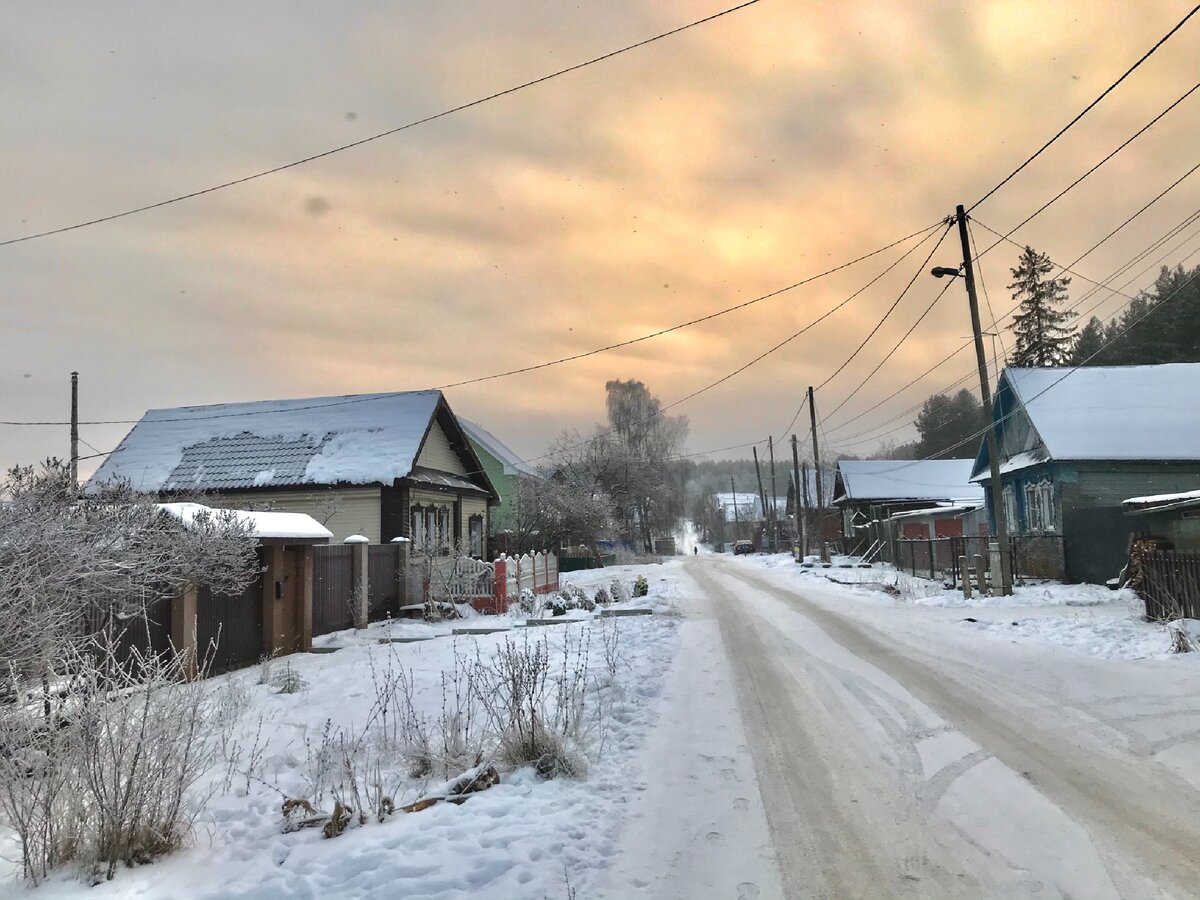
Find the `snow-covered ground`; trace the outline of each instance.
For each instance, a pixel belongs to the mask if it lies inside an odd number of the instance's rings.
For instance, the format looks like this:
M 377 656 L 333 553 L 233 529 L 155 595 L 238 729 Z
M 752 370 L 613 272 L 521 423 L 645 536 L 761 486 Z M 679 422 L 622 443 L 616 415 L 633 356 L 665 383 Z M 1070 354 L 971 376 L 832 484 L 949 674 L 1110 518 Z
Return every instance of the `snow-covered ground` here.
M 261 742 L 255 780 L 213 772 L 214 796 L 189 849 L 92 889 L 63 874 L 29 896 L 146 898 L 376 896 L 439 898 L 758 898 L 826 896 L 1147 897 L 1186 895 L 1200 876 L 1191 849 L 1200 842 L 1200 704 L 1194 699 L 1200 654 L 1171 654 L 1167 629 L 1140 621 L 1130 597 L 1088 587 L 1030 586 L 1001 603 L 977 597 L 968 604 L 936 585 L 910 585 L 873 569 L 801 569 L 788 556 L 701 556 L 573 573 L 564 579 L 588 592 L 645 576 L 651 594 L 622 605 L 651 607 L 655 615 L 601 620 L 574 610 L 569 623 L 526 630 L 517 615 L 430 625 L 398 622 L 321 638 L 334 653 L 289 658 L 306 689 L 281 695 L 250 669 L 217 681 L 238 684 L 246 700 L 238 738 L 247 748 Z M 502 772 L 502 782 L 459 806 L 443 805 L 356 828 L 331 841 L 310 830 L 284 834 L 280 827 L 280 797 L 308 795 L 309 748 L 329 722 L 344 728 L 360 724 L 374 698 L 371 673 L 393 659 L 412 672 L 418 708 L 435 719 L 443 705 L 443 681 L 477 653 L 486 657 L 506 642 L 543 639 L 555 656 L 587 644 L 591 687 L 607 711 L 604 726 L 585 729 L 586 777 L 542 780 L 529 769 Z M 437 777 L 401 783 L 398 804 L 427 794 Z M 610 678 L 604 657 L 618 628 L 619 675 Z M 451 636 L 452 628 L 504 627 L 505 633 Z M 0 852 L 11 864 L 16 847 L 0 828 Z M 425 640 L 380 645 L 380 637 Z
M 638 795 L 630 782 L 646 783 L 636 766 L 660 710 L 659 697 L 678 644 L 680 563 L 661 566 L 623 567 L 566 578 L 594 589 L 618 578 L 630 589 L 637 574 L 647 574 L 651 596 L 619 605 L 654 608 L 656 616 L 587 619 L 538 628 L 521 628 L 516 617 L 487 617 L 432 625 L 398 622 L 325 636 L 316 642 L 337 652 L 294 655 L 273 663 L 274 679 L 286 667 L 305 684 L 298 693 L 280 693 L 277 685 L 261 684 L 258 667 L 213 679 L 212 687 L 235 685 L 244 710 L 235 738 L 243 748 L 242 764 L 216 767 L 201 790 L 213 792 L 190 847 L 174 856 L 140 868 L 118 870 L 114 880 L 89 889 L 69 873 L 56 876 L 29 895 L 44 898 L 149 898 L 438 897 L 534 898 L 596 895 L 621 844 L 622 826 Z M 282 834 L 281 800 L 301 796 L 329 811 L 331 799 L 314 797 L 311 760 L 325 730 L 361 728 L 377 695 L 372 681 L 390 665 L 411 671 L 417 710 L 436 721 L 466 660 L 489 657 L 506 642 L 544 641 L 548 643 L 552 673 L 571 648 L 585 649 L 592 703 L 579 748 L 588 763 L 586 777 L 542 780 L 530 769 L 501 772 L 501 783 L 459 805 L 445 804 L 353 828 L 331 841 L 314 829 Z M 0 895 L 19 894 L 17 845 L 0 825 Z M 394 789 L 396 806 L 424 797 L 442 778 L 436 774 L 419 779 L 398 776 Z M 451 636 L 453 627 L 512 626 L 506 634 Z M 424 639 L 408 643 L 379 643 L 383 638 Z
M 748 564 L 782 575 L 800 585 L 820 585 L 823 591 L 833 591 L 850 600 L 910 610 L 914 623 L 949 625 L 1010 642 L 1034 641 L 1096 657 L 1137 659 L 1174 657 L 1172 632 L 1180 625 L 1144 621 L 1144 606 L 1133 590 L 1114 591 L 1104 586 L 1088 584 L 1066 585 L 1054 582 L 1032 583 L 1016 586 L 1011 597 L 980 596 L 976 591 L 968 601 L 959 590 L 946 590 L 941 583 L 915 577 L 878 563 L 870 568 L 801 568 L 785 554 L 750 557 Z M 1196 623 L 1183 623 L 1189 635 L 1198 631 Z

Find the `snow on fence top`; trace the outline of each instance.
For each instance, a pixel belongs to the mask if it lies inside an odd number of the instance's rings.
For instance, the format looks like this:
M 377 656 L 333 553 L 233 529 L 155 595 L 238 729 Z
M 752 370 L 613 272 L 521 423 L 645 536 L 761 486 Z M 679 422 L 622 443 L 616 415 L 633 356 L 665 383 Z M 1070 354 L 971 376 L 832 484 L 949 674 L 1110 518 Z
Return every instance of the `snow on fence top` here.
M 310 398 L 150 410 L 103 463 L 88 484 L 98 485 L 115 480 L 125 480 L 141 491 L 203 490 L 311 484 L 388 484 L 409 474 L 442 395 L 437 391 L 423 391 Z
M 316 540 L 332 538 L 332 533 L 309 515 L 295 512 L 237 510 L 217 510 L 201 503 L 166 503 L 158 504 L 159 508 L 181 521 L 186 529 L 199 519 L 231 515 L 248 528 L 253 537 L 267 539 L 295 539 Z
M 1023 405 L 1051 458 L 1062 460 L 1200 460 L 1200 374 L 1200 362 L 1140 366 L 1084 367 L 1069 373 L 1063 368 L 1006 369 L 1002 376 Z
M 838 462 L 840 492 L 834 498 L 853 501 L 880 500 L 983 501 L 984 493 L 981 485 L 969 483 L 974 459 L 947 459 L 918 461 L 888 460 L 842 460 Z

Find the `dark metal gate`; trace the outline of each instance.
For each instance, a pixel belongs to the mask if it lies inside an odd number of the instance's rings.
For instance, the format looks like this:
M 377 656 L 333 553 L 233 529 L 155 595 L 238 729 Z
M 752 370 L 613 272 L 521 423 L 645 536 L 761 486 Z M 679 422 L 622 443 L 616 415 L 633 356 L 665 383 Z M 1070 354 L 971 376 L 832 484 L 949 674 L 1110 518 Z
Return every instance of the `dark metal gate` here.
M 209 587 L 198 587 L 196 602 L 197 651 L 201 657 L 210 656 L 212 672 L 222 672 L 252 664 L 263 656 L 263 638 L 262 577 L 260 573 L 239 595 L 214 594 Z
M 400 546 L 393 544 L 368 546 L 368 579 L 369 619 L 375 621 L 398 614 L 400 602 L 399 587 L 399 574 Z
M 312 632 L 314 636 L 352 628 L 354 623 L 351 603 L 353 584 L 353 547 L 349 545 L 318 545 L 314 547 L 313 572 L 313 589 Z

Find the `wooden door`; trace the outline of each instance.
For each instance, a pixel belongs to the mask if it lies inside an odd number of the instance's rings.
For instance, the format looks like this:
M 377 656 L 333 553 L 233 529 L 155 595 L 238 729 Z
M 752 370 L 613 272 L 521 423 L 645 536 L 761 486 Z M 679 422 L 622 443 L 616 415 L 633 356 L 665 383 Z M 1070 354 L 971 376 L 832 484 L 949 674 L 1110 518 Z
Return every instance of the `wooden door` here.
M 297 652 L 303 648 L 304 548 L 280 547 L 269 547 L 269 576 L 264 586 L 264 649 L 271 654 L 279 654 Z

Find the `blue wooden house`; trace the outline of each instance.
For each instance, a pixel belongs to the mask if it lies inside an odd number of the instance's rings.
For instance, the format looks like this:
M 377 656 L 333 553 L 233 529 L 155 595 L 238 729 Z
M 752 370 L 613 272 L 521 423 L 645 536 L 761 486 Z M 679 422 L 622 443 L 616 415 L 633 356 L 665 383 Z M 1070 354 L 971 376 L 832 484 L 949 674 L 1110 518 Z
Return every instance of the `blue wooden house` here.
M 1116 576 L 1125 563 L 1132 526 L 1121 505 L 1128 497 L 1191 490 L 1200 486 L 1200 364 L 1167 364 L 1154 366 L 1007 369 L 1002 373 L 994 398 L 993 417 L 996 422 L 1004 513 L 1021 574 L 1099 583 Z M 990 486 L 988 448 L 984 441 L 972 470 L 972 480 Z M 987 495 L 989 522 L 996 521 L 989 490 Z

